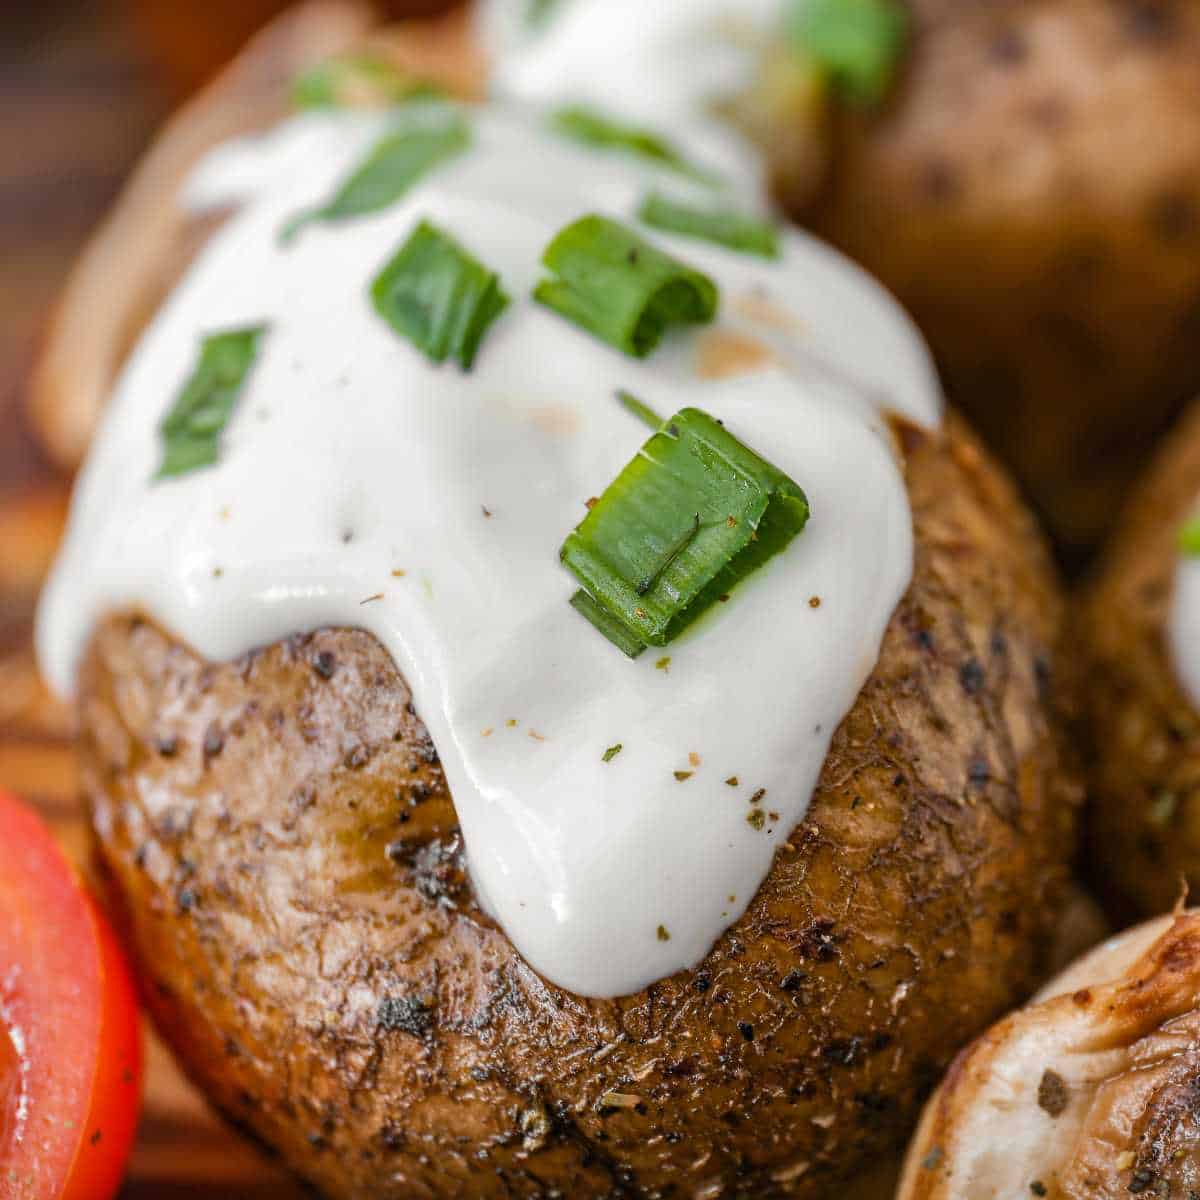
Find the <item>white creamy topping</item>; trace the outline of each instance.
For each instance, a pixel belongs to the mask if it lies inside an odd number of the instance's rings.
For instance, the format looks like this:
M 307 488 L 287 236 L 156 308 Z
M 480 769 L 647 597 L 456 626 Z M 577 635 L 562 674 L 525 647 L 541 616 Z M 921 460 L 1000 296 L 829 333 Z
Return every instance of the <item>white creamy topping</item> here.
M 496 94 L 533 105 L 575 103 L 590 105 L 634 122 L 643 122 L 678 134 L 716 136 L 711 110 L 751 84 L 763 41 L 777 32 L 782 20 L 783 0 L 557 0 L 541 22 L 529 20 L 530 0 L 480 0 L 476 7 L 479 36 L 491 63 L 491 88 Z
M 1200 710 L 1200 558 L 1180 552 L 1178 557 L 1167 627 L 1167 639 L 1170 657 L 1177 677 L 1193 705 Z
M 778 264 L 644 229 L 646 236 L 718 281 L 722 306 L 716 327 L 672 334 L 646 362 L 629 359 L 529 300 L 545 244 L 567 223 L 592 210 L 629 222 L 645 192 L 672 179 L 624 156 L 587 151 L 519 118 L 488 110 L 470 114 L 475 145 L 384 212 L 335 225 L 311 225 L 287 248 L 276 237 L 288 217 L 323 200 L 387 126 L 412 117 L 339 113 L 298 116 L 271 135 L 218 150 L 200 171 L 192 194 L 249 199 L 214 237 L 152 324 L 125 368 L 77 489 L 66 543 L 43 600 L 38 633 L 42 665 L 56 689 L 68 693 L 88 637 L 105 613 L 136 606 L 213 660 L 225 660 L 298 631 L 347 626 L 370 630 L 393 656 L 442 757 L 480 897 L 527 960 L 553 982 L 587 996 L 623 995 L 701 959 L 752 898 L 780 845 L 804 814 L 834 731 L 874 666 L 884 629 L 912 574 L 911 512 L 881 407 L 933 426 L 941 404 L 932 364 L 910 323 L 878 285 L 832 251 L 800 233 L 786 234 Z M 690 405 L 703 408 L 808 491 L 813 517 L 792 545 L 671 646 L 628 661 L 567 604 L 576 582 L 558 563 L 559 544 L 649 435 L 612 397 L 627 388 L 664 416 Z M 422 217 L 433 220 L 501 276 L 512 303 L 487 334 L 472 373 L 432 365 L 375 314 L 368 284 Z M 152 483 L 161 453 L 158 425 L 194 366 L 205 333 L 264 322 L 270 325 L 213 469 Z M 757 372 L 710 380 L 696 370 L 728 332 L 754 340 L 770 358 Z M 764 827 L 746 821 L 759 788 Z

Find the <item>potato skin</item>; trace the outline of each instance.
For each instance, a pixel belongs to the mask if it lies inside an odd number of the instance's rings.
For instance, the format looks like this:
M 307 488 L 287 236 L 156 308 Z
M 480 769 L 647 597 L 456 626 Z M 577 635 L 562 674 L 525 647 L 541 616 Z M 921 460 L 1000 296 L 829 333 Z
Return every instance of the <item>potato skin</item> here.
M 1080 638 L 1087 684 L 1083 713 L 1089 775 L 1088 856 L 1095 883 L 1123 915 L 1168 911 L 1179 898 L 1184 881 L 1194 894 L 1200 883 L 1200 717 L 1175 677 L 1165 637 L 1177 558 L 1178 533 L 1200 494 L 1200 404 L 1194 406 L 1163 448 L 1123 517 L 1081 605 Z
M 1050 671 L 1062 608 L 1039 536 L 1007 483 L 953 416 L 945 436 L 903 431 L 918 540 L 914 582 L 890 624 L 876 671 L 837 733 L 808 817 L 794 832 L 750 907 L 700 964 L 619 1001 L 585 1001 L 543 981 L 473 904 L 453 809 L 433 748 L 391 660 L 368 634 L 337 629 L 292 638 L 221 666 L 206 663 L 145 618 L 116 614 L 97 630 L 82 673 L 80 706 L 84 782 L 101 858 L 158 1024 L 191 1074 L 219 1106 L 330 1197 L 826 1196 L 833 1181 L 874 1165 L 909 1132 L 923 1098 L 956 1048 L 1027 992 L 1066 877 L 1079 791 L 1058 735 L 1058 686 Z
M 1113 500 L 1130 486 L 1160 433 L 1200 387 L 1200 36 L 1200 7 L 1191 0 L 988 0 L 981 4 L 915 0 L 916 30 L 904 75 L 883 113 L 847 116 L 835 140 L 827 186 L 816 203 L 792 205 L 800 219 L 859 261 L 897 295 L 928 337 L 951 394 L 1031 497 L 1069 561 L 1079 561 L 1112 522 Z

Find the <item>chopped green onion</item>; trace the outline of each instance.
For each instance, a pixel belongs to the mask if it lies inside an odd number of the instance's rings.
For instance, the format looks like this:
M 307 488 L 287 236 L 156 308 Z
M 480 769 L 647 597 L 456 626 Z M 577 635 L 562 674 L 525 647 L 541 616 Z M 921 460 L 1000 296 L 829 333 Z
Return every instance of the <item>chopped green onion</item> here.
M 606 638 L 631 659 L 637 658 L 646 648 L 645 643 L 628 629 L 620 620 L 612 616 L 586 592 L 581 589 L 575 592 L 570 601 L 571 605 L 592 623 Z
M 623 748 L 623 743 L 617 743 L 607 748 L 602 756 L 602 761 L 608 763 L 620 753 Z
M 676 323 L 709 323 L 715 315 L 719 295 L 711 278 L 668 255 L 625 226 L 598 215 L 588 215 L 561 230 L 544 252 L 542 261 L 558 278 L 544 280 L 535 287 L 533 298 L 629 355 L 643 358 L 657 346 L 669 324 Z
M 1180 550 L 1189 556 L 1200 557 L 1200 516 L 1194 516 L 1187 521 L 1179 531 L 1178 542 Z
M 778 231 L 772 222 L 731 211 L 712 211 L 676 202 L 658 193 L 654 193 L 645 198 L 637 217 L 644 223 L 667 232 L 717 243 L 738 251 L 770 259 L 779 258 Z
M 650 644 L 664 646 L 756 569 L 786 548 L 808 521 L 809 507 L 803 489 L 728 432 L 721 423 L 695 408 L 686 408 L 661 426 L 608 488 L 563 545 L 559 557 L 583 586 L 570 603 L 630 658 Z
M 256 359 L 260 340 L 266 329 L 262 325 L 213 333 L 202 340 L 199 357 L 193 370 L 160 427 L 165 452 L 156 478 L 178 476 L 218 462 L 221 435 L 231 417 L 246 378 Z
M 556 111 L 551 118 L 551 127 L 561 135 L 593 148 L 630 154 L 646 159 L 700 181 L 715 185 L 719 180 L 711 172 L 689 162 L 669 142 L 653 131 L 643 127 L 631 125 L 584 106 L 570 106 Z
M 865 105 L 877 104 L 885 98 L 905 47 L 908 31 L 907 9 L 897 0 L 793 0 L 789 15 L 789 31 L 794 43 L 823 70 L 846 99 Z
M 334 222 L 380 211 L 394 204 L 429 171 L 466 150 L 471 140 L 470 126 L 456 113 L 451 119 L 437 125 L 407 128 L 390 134 L 377 143 L 363 162 L 339 187 L 331 199 L 319 208 L 298 214 L 281 230 L 281 241 L 289 241 L 307 224 L 317 221 Z
M 630 392 L 623 390 L 616 391 L 616 397 L 627 410 L 638 419 L 651 428 L 657 430 L 662 423 L 662 419 L 648 406 Z
M 455 357 L 464 371 L 471 368 L 484 333 L 508 304 L 497 274 L 484 266 L 450 236 L 424 220 L 373 281 L 370 294 L 377 313 L 435 363 Z
M 369 52 L 332 57 L 306 70 L 293 81 L 291 95 L 293 106 L 302 109 L 337 108 L 395 104 L 420 97 L 437 97 L 445 94 L 436 85 L 411 74 L 387 59 Z

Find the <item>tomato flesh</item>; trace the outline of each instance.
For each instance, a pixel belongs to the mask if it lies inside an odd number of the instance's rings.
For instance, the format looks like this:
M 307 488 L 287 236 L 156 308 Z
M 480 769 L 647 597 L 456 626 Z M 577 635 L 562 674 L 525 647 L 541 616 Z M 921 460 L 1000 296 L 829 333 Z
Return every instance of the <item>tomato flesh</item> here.
M 15 1046 L 13 1036 L 5 1026 L 0 1025 L 0 1161 L 7 1157 L 16 1136 L 21 1115 L 24 1087 L 22 1059 Z
M 12 1190 L 0 1192 L 8 1200 L 108 1200 L 117 1192 L 132 1141 L 140 1102 L 141 1048 L 137 1005 L 130 973 L 112 932 L 42 820 L 12 797 L 0 792 L 0 1179 Z

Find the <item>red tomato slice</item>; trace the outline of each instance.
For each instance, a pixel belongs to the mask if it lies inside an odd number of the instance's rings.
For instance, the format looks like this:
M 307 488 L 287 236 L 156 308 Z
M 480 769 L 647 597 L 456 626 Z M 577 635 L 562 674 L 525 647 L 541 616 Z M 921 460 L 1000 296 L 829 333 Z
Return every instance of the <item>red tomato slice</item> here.
M 0 791 L 0 1196 L 7 1200 L 109 1200 L 118 1189 L 135 1131 L 139 1108 L 142 1063 L 137 1001 L 131 977 L 114 935 L 44 822 L 29 808 Z

